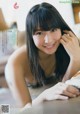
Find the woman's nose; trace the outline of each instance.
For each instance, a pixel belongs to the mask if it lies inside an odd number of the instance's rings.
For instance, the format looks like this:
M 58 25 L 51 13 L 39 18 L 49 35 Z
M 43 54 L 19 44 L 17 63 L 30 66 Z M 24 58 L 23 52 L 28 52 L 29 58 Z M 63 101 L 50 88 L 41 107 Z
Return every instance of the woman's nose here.
M 44 39 L 45 43 L 49 43 L 52 42 L 52 38 L 50 36 L 46 35 Z
M 46 44 L 47 42 L 48 44 L 48 36 L 46 35 L 44 39 Z

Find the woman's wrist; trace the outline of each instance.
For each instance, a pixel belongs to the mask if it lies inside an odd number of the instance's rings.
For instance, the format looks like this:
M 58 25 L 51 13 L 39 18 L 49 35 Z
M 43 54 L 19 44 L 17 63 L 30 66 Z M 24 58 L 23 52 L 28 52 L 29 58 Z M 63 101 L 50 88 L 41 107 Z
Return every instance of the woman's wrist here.
M 62 81 L 64 82 L 69 79 L 77 73 L 80 69 L 80 60 L 79 60 L 76 58 L 71 58 L 70 61 L 68 68 L 64 76 Z
M 45 98 L 45 91 L 47 90 L 44 91 L 36 98 L 32 101 L 32 105 L 38 105 L 44 102 Z
M 70 62 L 71 67 L 73 67 L 74 72 L 76 69 L 76 73 L 79 69 L 80 71 L 80 57 L 79 59 L 77 58 L 72 58 Z
M 70 57 L 70 63 L 80 63 L 80 57 L 78 56 L 79 57 L 75 56 L 77 57 Z

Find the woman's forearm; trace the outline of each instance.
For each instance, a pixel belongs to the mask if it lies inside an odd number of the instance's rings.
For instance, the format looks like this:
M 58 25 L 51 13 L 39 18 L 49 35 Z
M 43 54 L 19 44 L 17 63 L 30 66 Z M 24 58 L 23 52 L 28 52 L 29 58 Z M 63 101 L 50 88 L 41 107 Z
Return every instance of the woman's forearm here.
M 74 75 L 80 70 L 80 60 L 77 60 L 76 58 L 72 60 L 71 60 L 66 72 L 64 76 L 62 81 L 64 82 L 69 79 Z
M 68 86 L 70 85 L 60 82 L 55 85 L 43 91 L 38 97 L 33 100 L 31 105 L 33 106 L 42 104 L 45 100 L 48 101 L 56 100 L 57 99 L 66 100 L 70 97 L 71 98 L 75 97 L 79 95 L 79 91 L 77 90 L 78 89 L 72 86 Z M 74 91 L 74 93 L 71 92 Z
M 37 105 L 43 103 L 44 99 L 45 101 L 44 95 L 45 97 L 45 91 L 43 91 L 39 96 L 32 101 L 32 105 Z

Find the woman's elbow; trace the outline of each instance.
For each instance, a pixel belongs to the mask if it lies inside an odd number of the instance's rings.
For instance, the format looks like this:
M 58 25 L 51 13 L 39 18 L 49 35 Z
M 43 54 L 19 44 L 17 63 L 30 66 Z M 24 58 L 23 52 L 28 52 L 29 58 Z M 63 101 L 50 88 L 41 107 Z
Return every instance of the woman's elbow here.
M 11 62 L 11 60 L 9 60 L 6 65 L 5 68 L 5 78 L 8 84 L 9 84 L 9 83 L 12 79 L 12 77 L 14 73 L 13 74 L 14 66 L 14 62 Z

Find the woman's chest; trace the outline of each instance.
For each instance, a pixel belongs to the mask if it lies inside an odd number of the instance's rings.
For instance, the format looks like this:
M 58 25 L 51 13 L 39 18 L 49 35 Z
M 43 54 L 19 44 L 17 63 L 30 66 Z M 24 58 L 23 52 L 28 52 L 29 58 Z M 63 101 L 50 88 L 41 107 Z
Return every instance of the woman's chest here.
M 54 74 L 56 66 L 56 62 L 55 58 L 50 58 L 48 59 L 43 61 L 39 61 L 39 63 L 45 74 L 47 78 L 48 77 L 49 77 Z M 30 83 L 36 83 L 36 80 L 33 75 L 30 69 L 29 64 L 27 67 L 25 63 L 24 69 L 26 81 Z
M 41 67 L 44 71 L 46 76 L 50 76 L 55 72 L 56 64 L 56 59 L 54 58 L 49 58 L 48 60 L 42 61 L 40 63 Z

